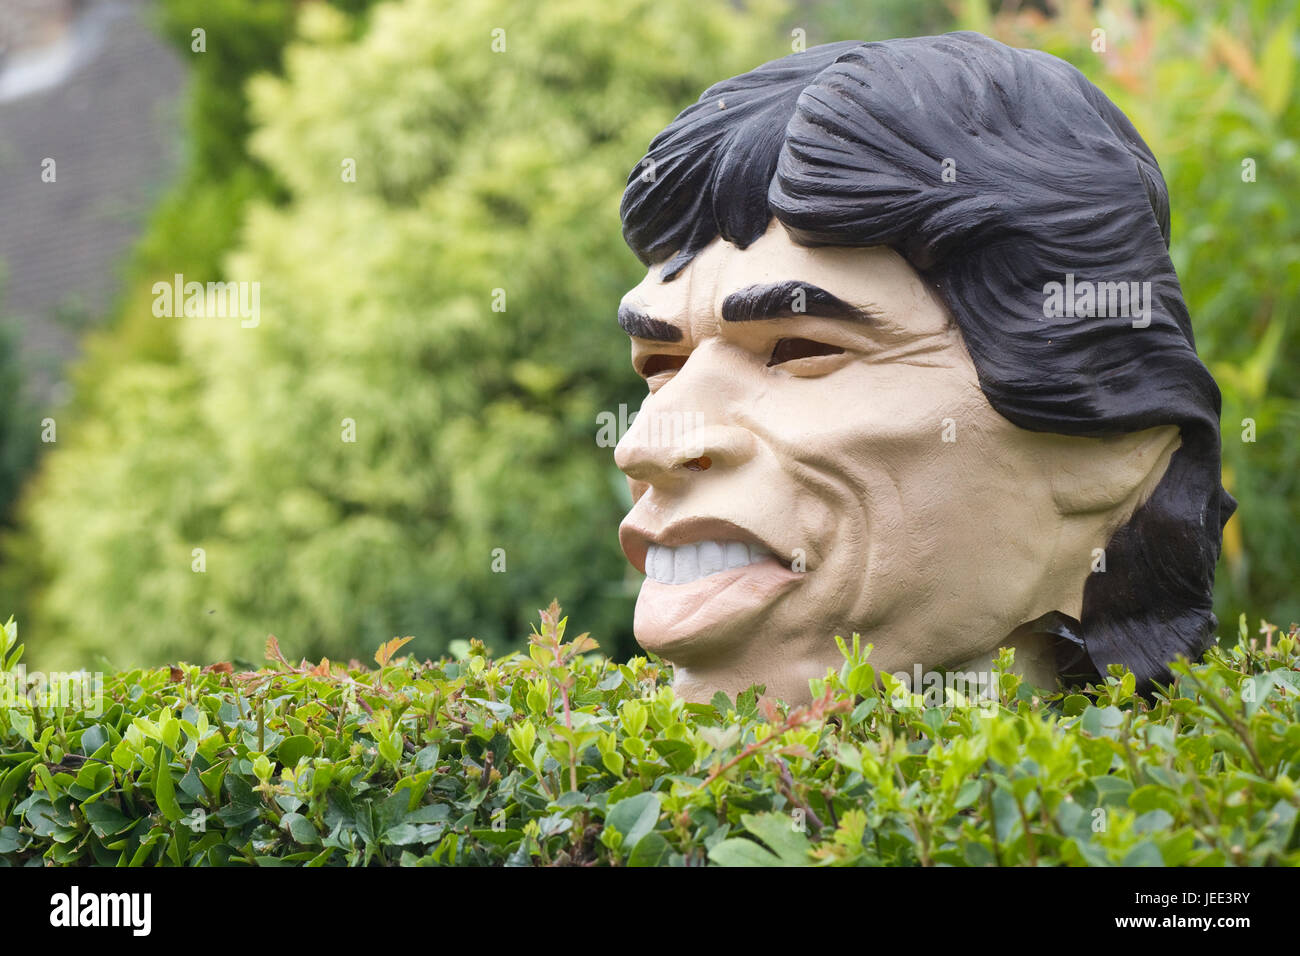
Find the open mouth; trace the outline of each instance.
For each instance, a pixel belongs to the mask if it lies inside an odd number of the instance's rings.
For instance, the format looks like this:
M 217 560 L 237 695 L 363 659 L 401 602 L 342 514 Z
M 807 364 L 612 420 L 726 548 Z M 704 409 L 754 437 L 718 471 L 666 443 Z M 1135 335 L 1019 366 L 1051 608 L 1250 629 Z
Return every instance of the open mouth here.
M 743 643 L 756 617 L 765 613 L 779 597 L 798 585 L 805 577 L 783 564 L 764 546 L 725 540 L 711 539 L 674 546 L 650 544 L 647 551 L 647 575 L 639 593 L 634 616 L 634 632 L 642 646 L 683 666 Z
M 757 534 L 737 522 L 710 516 L 694 515 L 649 528 L 630 514 L 620 526 L 620 543 L 631 564 L 646 575 L 639 593 L 634 616 L 634 632 L 641 646 L 682 666 L 743 643 L 755 619 L 805 579 L 804 568 L 794 571 L 790 562 L 779 556 L 787 550 L 775 542 L 762 540 Z M 641 509 L 650 511 L 642 498 Z
M 629 516 L 620 527 L 620 543 L 630 563 L 654 582 L 667 585 L 689 584 L 711 576 L 764 563 L 791 570 L 792 562 L 766 542 L 743 526 L 724 519 L 697 516 L 673 522 L 666 527 L 651 530 Z
M 721 572 L 746 567 L 768 558 L 777 560 L 770 550 L 762 545 L 731 540 L 705 540 L 676 546 L 648 543 L 645 561 L 645 573 L 650 579 L 662 584 L 675 585 L 687 584 Z

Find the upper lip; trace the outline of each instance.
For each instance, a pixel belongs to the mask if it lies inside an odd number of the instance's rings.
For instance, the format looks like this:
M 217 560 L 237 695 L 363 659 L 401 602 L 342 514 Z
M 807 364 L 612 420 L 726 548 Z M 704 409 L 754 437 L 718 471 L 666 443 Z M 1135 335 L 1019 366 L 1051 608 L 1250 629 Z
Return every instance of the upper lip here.
M 625 520 L 619 530 L 620 545 L 630 563 L 641 573 L 645 574 L 645 561 L 650 544 L 674 547 L 702 541 L 739 541 L 749 544 L 757 544 L 772 552 L 778 561 L 786 563 L 784 555 L 771 545 L 747 529 L 726 519 L 698 517 L 676 521 L 657 531 L 645 528 Z

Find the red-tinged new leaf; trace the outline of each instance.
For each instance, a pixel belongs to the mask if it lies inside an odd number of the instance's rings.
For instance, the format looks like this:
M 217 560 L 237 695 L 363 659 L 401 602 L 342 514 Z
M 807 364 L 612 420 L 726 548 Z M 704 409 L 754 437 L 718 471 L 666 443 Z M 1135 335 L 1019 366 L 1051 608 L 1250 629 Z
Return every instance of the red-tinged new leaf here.
M 277 639 L 273 634 L 269 634 L 265 646 L 265 655 L 268 660 L 276 661 L 292 669 L 292 665 L 286 660 L 282 653 Z
M 596 640 L 590 637 L 588 633 L 583 633 L 572 641 L 571 646 L 573 654 L 582 654 L 597 649 L 599 645 Z
M 781 723 L 783 718 L 774 699 L 765 696 L 758 698 L 757 705 L 759 709 L 763 714 L 767 722 L 771 724 L 777 724 Z
M 404 638 L 394 638 L 381 645 L 374 655 L 374 659 L 380 667 L 384 667 L 388 665 L 397 651 L 406 644 L 413 640 L 413 637 L 409 636 Z

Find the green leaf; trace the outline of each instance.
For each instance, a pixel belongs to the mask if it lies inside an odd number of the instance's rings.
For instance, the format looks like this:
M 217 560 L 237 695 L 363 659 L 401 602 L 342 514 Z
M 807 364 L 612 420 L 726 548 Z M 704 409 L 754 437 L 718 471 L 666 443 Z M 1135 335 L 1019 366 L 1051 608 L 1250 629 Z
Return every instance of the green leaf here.
M 310 820 L 298 813 L 292 812 L 284 815 L 281 820 L 281 827 L 289 832 L 293 839 L 298 843 L 304 845 L 320 845 L 320 835 Z
M 1147 866 L 1161 867 L 1165 865 L 1165 861 L 1156 844 L 1149 840 L 1143 840 L 1132 848 L 1124 858 L 1121 865 L 1126 867 Z
M 709 852 L 709 860 L 720 866 L 743 867 L 778 867 L 783 865 L 781 859 L 755 842 L 740 838 L 729 838 L 714 846 Z
M 1062 707 L 1063 713 L 1067 716 L 1076 716 L 1087 710 L 1090 705 L 1089 698 L 1081 694 L 1071 694 L 1066 696 L 1062 703 Z
M 655 739 L 652 743 L 653 749 L 663 757 L 674 771 L 683 772 L 690 769 L 695 763 L 695 750 L 691 745 L 683 741 L 677 740 Z
M 80 746 L 84 754 L 89 756 L 97 753 L 109 740 L 108 733 L 99 725 L 93 725 L 83 732 L 80 741 Z
M 1101 776 L 1092 778 L 1090 782 L 1097 794 L 1097 804 L 1101 806 L 1116 807 L 1126 806 L 1129 798 L 1133 791 L 1133 786 L 1128 780 L 1114 776 Z
M 1117 737 L 1119 729 L 1123 724 L 1124 719 L 1123 712 L 1115 706 L 1100 708 L 1091 705 L 1083 712 L 1080 722 L 1081 730 L 1094 737 L 1099 737 L 1103 736 L 1113 738 Z
M 101 800 L 94 803 L 82 806 L 81 810 L 92 829 L 99 837 L 104 838 L 121 833 L 133 826 L 136 821 L 124 815 L 118 808 L 108 801 Z
M 166 758 L 166 748 L 160 746 L 155 771 L 153 785 L 153 794 L 160 811 L 167 820 L 174 823 L 180 820 L 183 815 L 182 811 L 174 796 L 174 783 L 171 773 L 171 769 Z
M 278 761 L 287 768 L 295 768 L 301 758 L 316 755 L 316 743 L 311 737 L 303 735 L 287 736 L 279 745 L 276 752 Z
M 759 838 L 778 855 L 784 865 L 800 866 L 808 864 L 811 845 L 806 835 L 795 824 L 792 816 L 784 814 L 771 812 L 753 815 L 742 815 L 741 822 L 744 827 Z
M 39 758 L 34 755 L 12 768 L 0 781 L 0 820 L 4 819 L 7 813 L 10 801 L 19 788 L 25 786 L 30 775 L 31 768 Z
M 1178 798 L 1167 790 L 1153 785 L 1147 785 L 1134 790 L 1129 796 L 1127 801 L 1129 806 L 1140 814 L 1146 813 L 1153 810 L 1163 810 L 1175 815 L 1180 812 L 1180 803 Z
M 1154 809 L 1139 815 L 1134 822 L 1133 829 L 1135 833 L 1150 834 L 1169 833 L 1175 819 L 1173 815 L 1164 809 Z
M 660 815 L 661 799 L 658 793 L 649 792 L 630 797 L 610 807 L 606 814 L 605 825 L 619 832 L 623 837 L 623 846 L 635 846 L 642 838 L 654 828 Z
M 18 850 L 21 844 L 21 836 L 18 830 L 10 826 L 4 826 L 0 831 L 0 855 L 14 852 Z
M 219 796 L 223 780 L 229 765 L 229 761 L 223 760 L 204 770 L 199 772 L 200 781 L 212 796 Z
M 672 853 L 671 848 L 667 840 L 662 834 L 652 831 L 641 838 L 635 845 L 628 857 L 627 865 L 631 867 L 653 867 L 662 865 Z
M 1268 114 L 1275 119 L 1282 115 L 1290 99 L 1295 69 L 1294 45 L 1296 36 L 1295 19 L 1289 18 L 1277 25 L 1272 31 L 1260 57 L 1259 68 L 1261 87 L 1261 99 Z

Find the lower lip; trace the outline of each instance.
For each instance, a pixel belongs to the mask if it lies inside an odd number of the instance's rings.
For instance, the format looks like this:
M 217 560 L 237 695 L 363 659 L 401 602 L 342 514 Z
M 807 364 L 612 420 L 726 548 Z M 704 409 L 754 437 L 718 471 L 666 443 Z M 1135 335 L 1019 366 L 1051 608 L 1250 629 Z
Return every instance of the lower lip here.
M 638 641 L 645 649 L 668 658 L 674 663 L 683 663 L 682 656 L 697 644 L 717 651 L 717 638 L 743 624 L 744 620 L 798 583 L 804 575 L 786 568 L 771 557 L 747 566 L 708 575 L 688 584 L 672 585 L 646 579 L 641 587 L 634 614 L 634 631 Z

